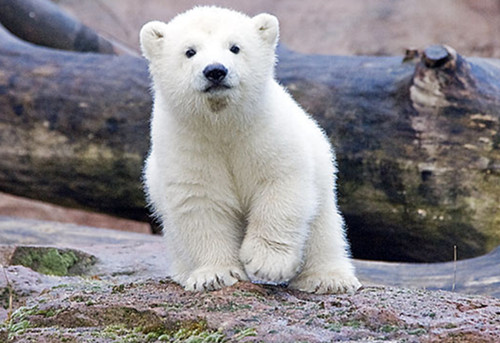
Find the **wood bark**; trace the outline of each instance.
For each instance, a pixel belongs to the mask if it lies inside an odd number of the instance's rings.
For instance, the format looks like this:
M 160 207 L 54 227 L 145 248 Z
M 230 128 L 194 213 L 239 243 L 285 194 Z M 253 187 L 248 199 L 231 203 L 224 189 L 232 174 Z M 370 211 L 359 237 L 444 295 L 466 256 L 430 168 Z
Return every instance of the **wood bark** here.
M 290 89 L 294 96 L 320 123 L 326 130 L 336 148 L 339 168 L 339 202 L 347 221 L 354 256 L 392 260 L 423 261 L 449 260 L 453 258 L 453 246 L 457 245 L 460 258 L 481 254 L 499 244 L 500 230 L 500 61 L 490 59 L 464 58 L 447 46 L 432 46 L 422 52 L 409 51 L 406 57 L 355 57 L 309 56 L 281 51 L 277 77 Z
M 28 42 L 43 46 L 64 50 L 83 52 L 94 52 L 108 54 L 128 54 L 137 55 L 135 52 L 121 44 L 109 40 L 64 12 L 61 8 L 56 5 L 49 0 L 0 0 L 0 23 L 11 32 L 18 37 Z
M 464 58 L 448 47 L 436 46 L 421 52 L 409 52 L 407 57 L 350 57 L 302 55 L 280 48 L 277 77 L 324 128 L 336 149 L 339 171 L 339 201 L 348 225 L 353 253 L 355 257 L 411 261 L 435 261 L 452 259 L 453 245 L 458 245 L 460 258 L 478 255 L 500 244 L 500 82 L 500 63 L 496 60 Z M 94 210 L 133 219 L 148 220 L 141 184 L 142 163 L 149 146 L 148 130 L 151 105 L 146 61 L 136 57 L 59 51 L 23 43 L 0 27 L 0 190 L 6 192 L 64 205 Z
M 148 148 L 148 131 L 151 103 L 147 65 L 142 59 L 125 55 L 119 56 L 100 54 L 67 52 L 30 45 L 17 39 L 0 27 L 0 129 L 0 160 L 0 189 L 6 192 L 64 205 L 100 211 L 133 219 L 147 220 L 141 184 L 141 171 L 142 161 Z

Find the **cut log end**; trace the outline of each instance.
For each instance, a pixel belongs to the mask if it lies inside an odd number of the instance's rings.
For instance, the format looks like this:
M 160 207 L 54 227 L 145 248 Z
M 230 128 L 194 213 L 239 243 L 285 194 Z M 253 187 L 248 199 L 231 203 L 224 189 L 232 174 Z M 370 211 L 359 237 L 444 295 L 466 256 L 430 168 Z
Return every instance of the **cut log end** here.
M 455 50 L 447 46 L 443 45 L 434 45 L 425 49 L 422 58 L 422 60 L 428 68 L 439 68 L 445 65 L 447 62 L 456 60 L 457 56 Z

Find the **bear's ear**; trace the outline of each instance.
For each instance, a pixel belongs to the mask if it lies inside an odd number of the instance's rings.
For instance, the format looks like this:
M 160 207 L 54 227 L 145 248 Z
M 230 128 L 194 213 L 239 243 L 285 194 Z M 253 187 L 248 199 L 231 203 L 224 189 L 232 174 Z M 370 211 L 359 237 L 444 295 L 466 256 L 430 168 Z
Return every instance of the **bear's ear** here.
M 140 42 L 142 53 L 149 61 L 157 55 L 158 55 L 161 50 L 160 46 L 164 39 L 166 31 L 167 24 L 163 22 L 157 21 L 152 21 L 145 24 L 142 28 L 140 32 Z
M 278 19 L 274 16 L 266 13 L 262 13 L 253 17 L 252 20 L 256 29 L 257 29 L 260 36 L 264 41 L 271 45 L 276 46 L 278 41 L 279 31 L 279 24 Z

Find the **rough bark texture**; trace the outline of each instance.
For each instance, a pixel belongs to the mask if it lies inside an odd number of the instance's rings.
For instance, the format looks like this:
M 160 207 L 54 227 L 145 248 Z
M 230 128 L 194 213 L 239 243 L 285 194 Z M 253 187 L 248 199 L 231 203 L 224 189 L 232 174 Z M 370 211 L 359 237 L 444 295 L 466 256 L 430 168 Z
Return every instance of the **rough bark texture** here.
M 421 53 L 409 52 L 406 60 L 396 57 L 352 57 L 306 56 L 282 51 L 278 77 L 291 91 L 295 97 L 325 128 L 336 148 L 340 172 L 339 183 L 341 207 L 348 223 L 354 256 L 363 257 L 423 261 L 452 259 L 453 245 L 457 245 L 462 258 L 480 254 L 498 245 L 500 236 L 500 136 L 499 128 L 500 108 L 500 72 L 498 60 L 464 59 L 449 47 L 433 46 Z
M 482 254 L 500 243 L 500 178 L 499 87 L 500 71 L 497 60 L 465 59 L 447 47 L 433 47 L 420 56 L 403 59 L 396 57 L 347 57 L 302 55 L 281 49 L 277 76 L 296 98 L 320 123 L 331 137 L 337 153 L 340 172 L 339 187 L 341 207 L 347 221 L 353 252 L 355 257 L 415 261 L 438 261 L 452 258 L 453 245 L 457 245 L 460 258 Z M 148 148 L 148 127 L 151 104 L 146 62 L 136 57 L 64 52 L 25 44 L 0 29 L 0 128 L 0 190 L 51 202 L 101 211 L 133 219 L 147 219 L 140 181 L 142 162 Z
M 146 63 L 141 59 L 129 56 L 120 56 L 66 52 L 29 45 L 17 40 L 0 27 L 0 102 L 1 116 L 0 187 L 3 191 L 59 204 L 90 209 L 134 219 L 146 220 L 145 203 L 141 185 L 141 174 L 142 162 L 149 145 L 148 130 L 151 101 Z

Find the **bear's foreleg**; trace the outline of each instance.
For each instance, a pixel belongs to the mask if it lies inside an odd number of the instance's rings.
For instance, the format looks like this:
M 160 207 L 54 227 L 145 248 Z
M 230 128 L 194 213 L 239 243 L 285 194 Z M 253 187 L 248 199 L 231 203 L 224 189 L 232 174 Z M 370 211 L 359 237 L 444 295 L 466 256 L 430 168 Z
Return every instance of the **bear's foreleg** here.
M 325 293 L 354 293 L 361 285 L 355 276 L 354 272 L 354 268 L 348 254 L 348 246 L 344 232 L 344 222 L 336 206 L 335 201 L 332 196 L 322 205 L 318 215 L 311 224 L 311 232 L 306 246 L 304 259 L 305 261 L 303 268 L 299 275 L 291 281 L 289 287 L 295 289 L 312 293 L 324 294 Z
M 308 221 L 312 212 L 311 205 L 314 201 L 308 201 L 312 198 L 304 188 L 297 184 L 295 177 L 287 180 L 284 176 L 281 180 L 276 180 L 265 185 L 257 192 L 249 213 L 246 234 L 240 252 L 240 258 L 249 277 L 254 280 L 277 283 L 287 282 L 297 274 L 301 267 L 303 252 L 308 233 Z
M 181 185 L 172 183 L 169 192 L 170 210 L 166 212 L 164 227 L 164 235 L 168 242 L 172 259 L 172 278 L 189 290 L 194 291 L 213 290 L 232 285 L 239 280 L 248 280 L 239 260 L 239 248 L 241 243 L 243 230 L 236 215 L 232 216 L 229 208 L 223 203 L 215 200 L 207 195 L 200 188 L 195 196 L 193 191 L 183 191 Z M 187 196 L 180 196 L 180 194 L 191 194 Z

